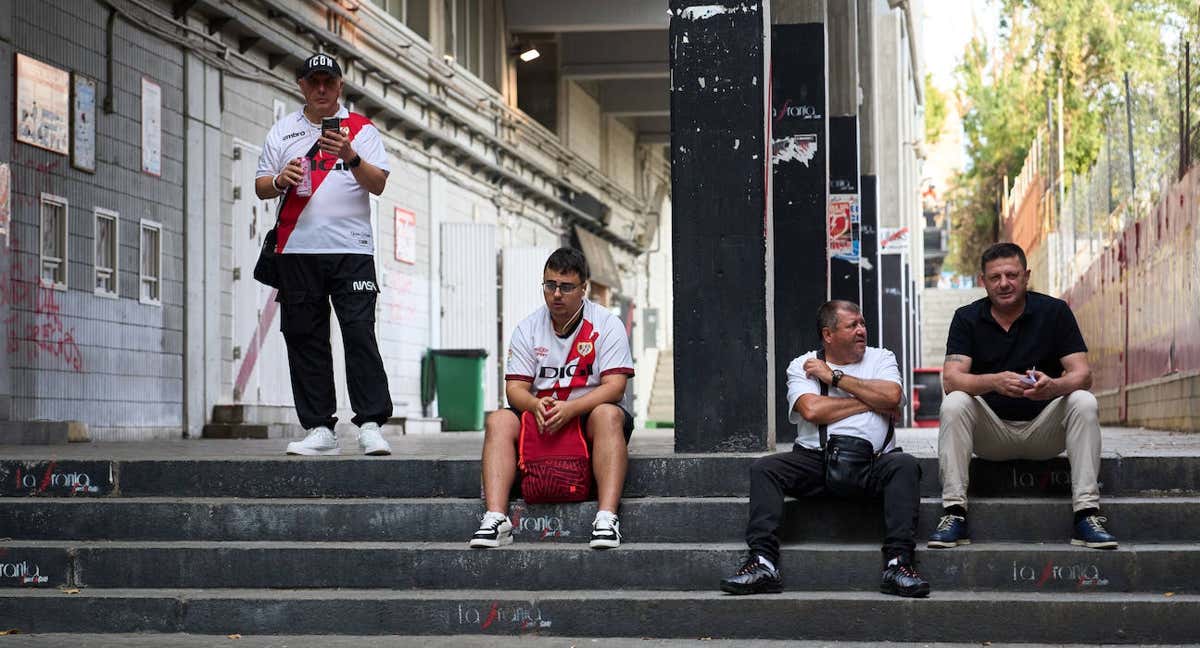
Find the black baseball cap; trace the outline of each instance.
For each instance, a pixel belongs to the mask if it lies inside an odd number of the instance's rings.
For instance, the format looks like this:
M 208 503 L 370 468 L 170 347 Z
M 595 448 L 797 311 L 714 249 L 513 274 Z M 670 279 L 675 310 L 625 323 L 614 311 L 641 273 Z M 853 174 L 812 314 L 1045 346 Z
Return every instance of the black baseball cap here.
M 323 72 L 335 77 L 342 77 L 342 72 L 339 65 L 336 60 L 332 55 L 321 53 L 317 53 L 306 59 L 301 66 L 297 75 L 298 80 L 310 77 L 313 73 Z

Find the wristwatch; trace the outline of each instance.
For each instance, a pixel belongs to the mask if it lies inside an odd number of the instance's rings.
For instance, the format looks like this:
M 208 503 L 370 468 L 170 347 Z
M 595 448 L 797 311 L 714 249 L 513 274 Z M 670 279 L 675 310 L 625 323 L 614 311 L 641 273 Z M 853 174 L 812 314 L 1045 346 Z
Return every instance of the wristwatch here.
M 347 168 L 352 169 L 358 167 L 362 161 L 361 156 L 356 154 L 356 156 L 346 163 Z
M 836 388 L 844 375 L 843 371 L 839 369 L 832 370 L 831 386 Z

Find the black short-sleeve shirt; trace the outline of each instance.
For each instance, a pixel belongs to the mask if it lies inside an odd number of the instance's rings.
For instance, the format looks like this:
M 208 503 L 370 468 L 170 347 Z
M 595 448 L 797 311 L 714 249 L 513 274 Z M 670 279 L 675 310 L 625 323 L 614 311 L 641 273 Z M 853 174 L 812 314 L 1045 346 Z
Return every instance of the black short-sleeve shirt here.
M 1071 354 L 1088 351 L 1075 318 L 1066 302 L 1031 290 L 1027 295 L 1024 311 L 1006 332 L 992 316 L 990 300 L 986 297 L 957 309 L 950 327 L 947 343 L 947 355 L 963 355 L 972 358 L 970 373 L 978 375 L 1010 371 L 1022 374 L 1033 367 L 1056 379 L 1064 373 L 1060 358 Z M 1031 421 L 1048 405 L 1048 401 L 1036 401 L 1024 398 L 1013 398 L 990 392 L 981 396 L 1002 420 Z

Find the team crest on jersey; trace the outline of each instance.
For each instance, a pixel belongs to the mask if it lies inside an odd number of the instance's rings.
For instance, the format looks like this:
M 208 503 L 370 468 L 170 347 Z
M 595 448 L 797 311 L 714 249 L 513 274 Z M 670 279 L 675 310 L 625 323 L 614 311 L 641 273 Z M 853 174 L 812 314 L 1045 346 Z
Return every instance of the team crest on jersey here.
M 592 352 L 594 347 L 593 342 L 589 341 L 581 341 L 576 344 L 576 350 L 579 356 L 589 356 Z

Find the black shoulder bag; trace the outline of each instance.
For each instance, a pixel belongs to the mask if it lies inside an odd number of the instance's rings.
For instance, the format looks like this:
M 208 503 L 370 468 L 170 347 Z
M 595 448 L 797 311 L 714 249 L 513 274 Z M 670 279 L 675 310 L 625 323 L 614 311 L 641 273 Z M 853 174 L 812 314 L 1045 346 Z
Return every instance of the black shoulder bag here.
M 870 441 L 862 438 L 844 435 L 828 435 L 827 424 L 818 425 L 820 443 L 824 453 L 825 481 L 827 490 L 832 494 L 844 497 L 858 497 L 868 494 L 868 483 L 872 467 L 878 455 Z M 889 419 L 889 428 L 879 455 L 888 446 L 894 435 L 894 423 Z M 821 380 L 820 385 L 820 396 L 828 396 L 829 386 Z M 817 359 L 824 360 L 824 350 L 818 350 Z
M 277 243 L 277 231 L 283 208 L 289 198 L 293 195 L 290 187 L 282 194 L 278 208 L 276 222 L 270 230 L 265 235 L 260 254 L 253 271 L 253 278 L 263 284 L 276 289 L 280 288 L 278 264 L 278 255 L 276 251 Z M 304 156 L 311 158 L 315 155 L 318 149 L 318 144 L 314 143 Z

